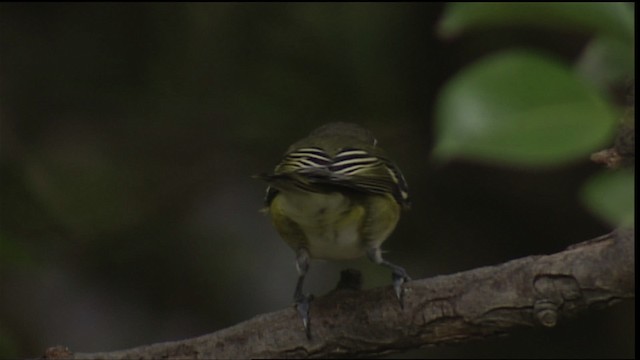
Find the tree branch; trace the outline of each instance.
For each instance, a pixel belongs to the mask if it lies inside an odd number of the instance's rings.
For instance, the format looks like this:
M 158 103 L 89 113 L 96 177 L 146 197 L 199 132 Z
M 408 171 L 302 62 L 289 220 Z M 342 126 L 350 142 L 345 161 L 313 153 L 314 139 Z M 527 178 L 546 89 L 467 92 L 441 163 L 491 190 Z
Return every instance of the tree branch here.
M 327 295 L 314 300 L 311 307 L 312 340 L 307 340 L 296 310 L 292 308 L 257 316 L 247 321 L 211 334 L 185 340 L 161 343 L 120 351 L 96 353 L 73 353 L 63 347 L 49 348 L 44 358 L 104 359 L 199 358 L 262 358 L 375 356 L 432 345 L 463 341 L 506 333 L 520 326 L 539 326 L 552 327 L 560 320 L 594 308 L 602 308 L 635 296 L 634 253 L 634 230 L 618 230 L 609 234 L 571 247 L 564 251 L 549 256 L 530 256 L 495 266 L 484 267 L 455 274 L 414 281 L 405 284 L 405 307 L 401 309 L 390 287 L 378 288 L 365 291 L 355 291 L 342 286 Z

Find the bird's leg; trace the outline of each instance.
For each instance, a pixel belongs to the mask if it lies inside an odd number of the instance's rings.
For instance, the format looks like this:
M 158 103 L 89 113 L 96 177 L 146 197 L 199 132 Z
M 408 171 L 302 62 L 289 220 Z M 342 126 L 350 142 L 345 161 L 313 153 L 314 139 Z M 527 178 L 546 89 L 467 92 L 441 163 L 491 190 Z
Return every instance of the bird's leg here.
M 402 308 L 404 307 L 403 298 L 403 294 L 404 292 L 402 286 L 403 283 L 411 280 L 404 268 L 384 260 L 381 254 L 380 248 L 376 247 L 368 250 L 367 255 L 371 261 L 377 264 L 388 267 L 392 270 L 392 283 L 396 296 L 399 301 Z
M 296 262 L 296 266 L 299 274 L 294 294 L 294 301 L 298 312 L 303 322 L 306 334 L 308 339 L 311 339 L 309 309 L 310 311 L 310 303 L 313 299 L 313 295 L 304 295 L 303 290 L 303 286 L 304 280 L 309 268 L 309 256 L 307 250 L 301 247 L 297 252 Z

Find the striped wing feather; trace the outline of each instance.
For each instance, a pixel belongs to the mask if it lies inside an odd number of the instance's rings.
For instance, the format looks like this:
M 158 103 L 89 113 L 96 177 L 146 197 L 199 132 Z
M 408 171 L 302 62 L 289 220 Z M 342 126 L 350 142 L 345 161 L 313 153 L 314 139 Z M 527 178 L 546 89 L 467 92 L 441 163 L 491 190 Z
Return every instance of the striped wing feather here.
M 391 193 L 398 203 L 406 207 L 410 206 L 409 202 L 406 183 L 399 169 L 392 163 L 386 159 L 372 155 L 365 150 L 352 148 L 344 149 L 332 157 L 319 147 L 306 147 L 297 149 L 287 154 L 272 174 L 263 176 L 271 185 L 267 190 L 266 202 L 269 203 L 277 193 L 277 189 L 292 186 L 308 191 L 317 192 L 329 191 L 338 187 L 347 188 L 356 191 L 378 194 Z

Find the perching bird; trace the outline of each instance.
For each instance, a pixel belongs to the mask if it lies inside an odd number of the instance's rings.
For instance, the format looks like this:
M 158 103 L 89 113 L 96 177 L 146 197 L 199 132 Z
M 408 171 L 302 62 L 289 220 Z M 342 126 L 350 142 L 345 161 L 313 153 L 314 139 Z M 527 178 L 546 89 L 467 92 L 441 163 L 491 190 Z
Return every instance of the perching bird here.
M 373 262 L 391 268 L 394 290 L 402 305 L 402 283 L 411 280 L 404 269 L 382 258 L 380 247 L 395 228 L 400 216 L 401 209 L 407 209 L 410 205 L 406 181 L 397 166 L 389 160 L 370 132 L 356 124 L 338 122 L 327 124 L 315 130 L 307 137 L 291 145 L 272 173 L 257 176 L 269 183 L 265 200 L 266 208 L 278 233 L 296 253 L 296 264 L 299 275 L 294 295 L 296 306 L 301 317 L 308 337 L 310 337 L 309 318 L 309 304 L 312 296 L 303 295 L 303 284 L 311 259 L 341 260 L 358 258 L 367 255 Z

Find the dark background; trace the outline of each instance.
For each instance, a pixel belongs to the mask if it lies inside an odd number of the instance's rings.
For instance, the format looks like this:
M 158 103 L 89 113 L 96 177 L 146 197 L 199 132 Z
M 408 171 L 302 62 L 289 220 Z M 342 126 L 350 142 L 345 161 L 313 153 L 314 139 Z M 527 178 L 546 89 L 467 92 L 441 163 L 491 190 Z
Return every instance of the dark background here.
M 283 243 L 260 210 L 265 186 L 250 176 L 272 169 L 289 144 L 328 121 L 354 121 L 370 129 L 406 175 L 414 203 L 384 247 L 387 259 L 404 266 L 414 279 L 452 273 L 534 254 L 547 254 L 610 231 L 608 227 L 585 210 L 578 198 L 581 183 L 599 168 L 586 160 L 549 169 L 521 170 L 459 162 L 439 166 L 429 159 L 434 142 L 434 107 L 439 89 L 455 72 L 491 51 L 518 46 L 545 50 L 572 63 L 588 41 L 587 35 L 517 28 L 480 31 L 447 41 L 436 37 L 436 26 L 443 13 L 443 4 L 168 4 L 2 4 L 0 11 L 0 357 L 39 357 L 46 347 L 61 344 L 80 352 L 107 351 L 196 336 L 222 329 L 256 315 L 290 306 L 296 275 L 293 252 Z M 553 329 L 521 329 L 511 336 L 487 341 L 412 351 L 405 356 L 436 357 L 634 357 L 635 306 L 631 301 L 561 322 Z M 319 296 L 334 287 L 341 269 L 354 266 L 365 274 L 365 287 L 388 286 L 389 272 L 364 260 L 340 263 L 314 262 L 305 288 Z

